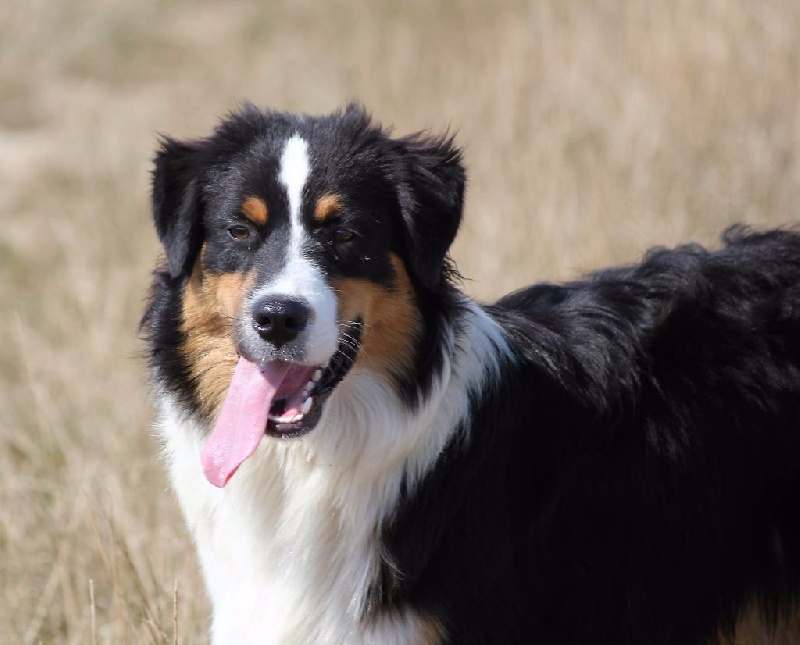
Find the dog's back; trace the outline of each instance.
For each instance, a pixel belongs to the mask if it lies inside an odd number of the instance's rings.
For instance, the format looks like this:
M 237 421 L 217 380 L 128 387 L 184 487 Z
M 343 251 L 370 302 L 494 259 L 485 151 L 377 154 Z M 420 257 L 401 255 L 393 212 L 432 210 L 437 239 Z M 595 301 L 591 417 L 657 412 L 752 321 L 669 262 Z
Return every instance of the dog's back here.
M 585 281 L 563 286 L 544 285 L 515 293 L 499 301 L 497 317 L 513 335 L 527 367 L 520 380 L 538 384 L 523 400 L 515 452 L 523 488 L 538 491 L 535 516 L 530 528 L 532 573 L 537 586 L 533 605 L 543 610 L 544 631 L 554 643 L 696 643 L 714 631 L 714 624 L 732 625 L 742 607 L 751 599 L 750 622 L 762 611 L 765 623 L 775 622 L 781 608 L 790 624 L 800 576 L 800 522 L 795 511 L 800 500 L 800 282 L 800 236 L 792 232 L 751 233 L 738 229 L 729 231 L 724 249 L 712 253 L 698 247 L 653 250 L 642 264 L 598 273 Z

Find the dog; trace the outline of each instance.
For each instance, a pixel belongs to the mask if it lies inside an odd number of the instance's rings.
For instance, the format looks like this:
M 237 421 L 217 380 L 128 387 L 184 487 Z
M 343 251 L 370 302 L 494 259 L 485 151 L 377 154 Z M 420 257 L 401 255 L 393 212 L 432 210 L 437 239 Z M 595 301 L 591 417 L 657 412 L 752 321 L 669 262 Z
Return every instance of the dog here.
M 171 481 L 195 541 L 213 610 L 210 632 L 214 644 L 278 643 L 676 645 L 743 642 L 800 643 L 796 617 L 800 575 L 800 233 L 729 228 L 715 252 L 693 245 L 650 251 L 640 264 L 603 270 L 571 283 L 533 285 L 485 306 L 459 291 L 459 274 L 447 254 L 462 219 L 465 178 L 462 156 L 452 137 L 418 133 L 397 138 L 356 104 L 324 117 L 263 111 L 249 104 L 225 118 L 208 138 L 188 141 L 162 138 L 152 176 L 152 215 L 165 256 L 155 273 L 142 325 L 148 344 L 161 438 Z

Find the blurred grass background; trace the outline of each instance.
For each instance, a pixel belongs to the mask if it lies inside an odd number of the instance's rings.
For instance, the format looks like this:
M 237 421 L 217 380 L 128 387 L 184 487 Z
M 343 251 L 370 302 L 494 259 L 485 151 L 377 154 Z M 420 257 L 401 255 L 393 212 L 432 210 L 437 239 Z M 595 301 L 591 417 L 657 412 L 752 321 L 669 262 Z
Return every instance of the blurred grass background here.
M 695 240 L 713 244 L 723 226 L 739 220 L 761 226 L 793 223 L 800 200 L 800 4 L 794 0 L 530 0 L 291 1 L 7 0 L 0 5 L 0 602 L 0 643 L 157 643 L 174 641 L 176 581 L 179 642 L 204 642 L 208 610 L 192 548 L 165 481 L 151 434 L 149 393 L 136 330 L 144 293 L 158 248 L 148 217 L 148 175 L 157 133 L 200 137 L 242 99 L 283 109 L 325 113 L 356 97 L 399 134 L 422 128 L 457 130 L 470 172 L 466 221 L 454 251 L 471 294 L 484 300 L 538 279 L 565 279 L 605 264 L 634 260 L 650 245 Z

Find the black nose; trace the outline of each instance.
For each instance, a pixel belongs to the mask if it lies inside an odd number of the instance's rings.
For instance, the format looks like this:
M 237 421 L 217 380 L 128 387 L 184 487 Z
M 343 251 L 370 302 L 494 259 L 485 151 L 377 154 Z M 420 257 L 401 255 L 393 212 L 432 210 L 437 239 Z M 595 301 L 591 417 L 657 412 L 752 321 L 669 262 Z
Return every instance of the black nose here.
M 295 339 L 306 327 L 309 316 L 309 307 L 305 302 L 285 297 L 269 296 L 258 300 L 254 304 L 252 310 L 254 328 L 262 338 L 278 347 Z

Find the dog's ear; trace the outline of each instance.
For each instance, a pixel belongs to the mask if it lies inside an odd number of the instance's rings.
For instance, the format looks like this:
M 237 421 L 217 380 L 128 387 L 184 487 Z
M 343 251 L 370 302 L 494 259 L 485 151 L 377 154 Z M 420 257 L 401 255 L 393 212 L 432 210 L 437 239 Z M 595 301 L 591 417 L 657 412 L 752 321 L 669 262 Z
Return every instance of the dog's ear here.
M 454 144 L 451 136 L 433 137 L 422 132 L 399 139 L 394 142 L 399 147 L 400 163 L 404 170 L 399 182 L 398 197 L 403 219 L 406 245 L 411 264 L 411 269 L 425 287 L 435 291 L 440 285 L 448 263 L 447 253 L 456 236 L 462 217 L 463 200 L 465 184 L 465 171 L 461 161 L 461 152 Z
M 200 183 L 200 165 L 199 160 L 202 144 L 198 142 L 181 142 L 164 137 L 155 158 L 155 165 L 152 178 L 152 212 L 157 233 L 165 251 L 171 277 L 176 278 L 188 275 L 202 244 L 202 199 Z

